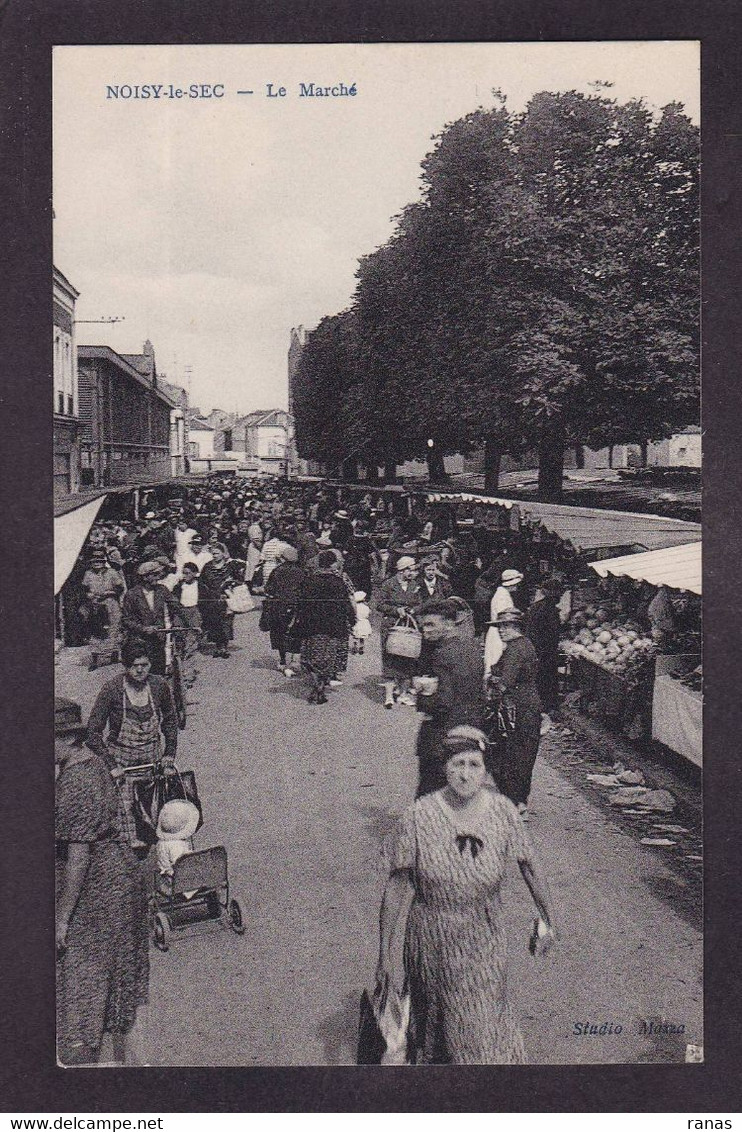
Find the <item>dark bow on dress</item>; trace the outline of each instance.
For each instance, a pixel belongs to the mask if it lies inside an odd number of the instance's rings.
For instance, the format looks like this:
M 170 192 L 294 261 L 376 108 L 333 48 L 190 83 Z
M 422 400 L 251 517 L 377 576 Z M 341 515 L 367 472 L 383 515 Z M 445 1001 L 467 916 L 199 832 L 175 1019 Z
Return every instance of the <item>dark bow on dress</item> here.
M 484 842 L 479 838 L 470 834 L 460 834 L 456 836 L 456 841 L 460 852 L 462 856 L 468 843 L 472 859 L 476 859 L 479 852 L 484 846 Z

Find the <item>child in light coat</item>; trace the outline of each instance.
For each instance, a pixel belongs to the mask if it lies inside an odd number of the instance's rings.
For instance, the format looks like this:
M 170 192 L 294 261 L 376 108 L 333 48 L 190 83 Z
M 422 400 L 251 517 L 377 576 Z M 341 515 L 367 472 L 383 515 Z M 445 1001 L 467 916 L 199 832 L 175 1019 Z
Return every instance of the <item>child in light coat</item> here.
M 355 591 L 354 598 L 356 609 L 356 620 L 352 630 L 353 652 L 358 655 L 364 654 L 365 640 L 371 635 L 370 608 L 366 602 L 366 593 L 362 591 Z

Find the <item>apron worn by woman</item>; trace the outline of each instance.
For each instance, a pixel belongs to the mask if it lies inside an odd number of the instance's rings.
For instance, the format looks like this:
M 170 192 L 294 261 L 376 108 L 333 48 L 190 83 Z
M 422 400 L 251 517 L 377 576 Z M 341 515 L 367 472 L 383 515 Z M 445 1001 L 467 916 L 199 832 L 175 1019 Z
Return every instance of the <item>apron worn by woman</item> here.
M 126 688 L 123 689 L 122 721 L 118 737 L 115 741 L 109 741 L 107 745 L 118 767 L 123 769 L 144 764 L 159 764 L 162 759 L 162 743 L 159 718 L 153 700 L 151 687 L 147 684 L 147 703 L 141 706 L 133 704 L 127 695 Z M 152 771 L 147 770 L 137 774 L 126 774 L 117 780 L 121 807 L 122 828 L 132 848 L 149 848 L 138 836 L 134 816 L 134 787 L 136 782 L 149 780 Z

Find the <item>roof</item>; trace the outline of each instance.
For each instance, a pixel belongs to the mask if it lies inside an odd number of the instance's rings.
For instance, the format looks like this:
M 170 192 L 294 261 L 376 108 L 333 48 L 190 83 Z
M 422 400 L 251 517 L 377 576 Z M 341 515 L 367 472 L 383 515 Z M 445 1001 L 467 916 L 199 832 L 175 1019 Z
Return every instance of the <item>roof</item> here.
M 53 278 L 54 282 L 66 289 L 75 299 L 79 297 L 80 293 L 70 282 L 62 272 L 55 266 L 53 266 Z
M 238 419 L 237 423 L 246 427 L 281 427 L 282 421 L 275 421 L 270 419 L 277 416 L 284 417 L 288 416 L 287 410 L 281 409 L 272 409 L 268 410 L 257 410 L 243 416 Z
M 701 541 L 645 553 L 624 556 L 591 564 L 592 568 L 600 575 L 626 576 L 631 578 L 648 582 L 656 586 L 665 585 L 675 589 L 690 591 L 697 594 L 702 594 L 702 546 Z
M 428 499 L 434 501 L 459 500 L 495 504 L 509 508 L 517 506 L 522 515 L 539 520 L 545 527 L 582 551 L 596 550 L 607 547 L 624 547 L 633 545 L 650 550 L 701 541 L 702 525 L 654 515 L 551 504 L 461 493 L 428 493 Z
M 149 356 L 142 354 L 123 354 L 122 357 L 134 368 L 142 375 L 151 377 L 153 374 L 153 361 Z
M 189 430 L 192 431 L 205 431 L 203 430 L 215 431 L 215 428 L 206 419 L 195 417 L 191 417 L 189 420 Z
M 122 372 L 131 377 L 146 389 L 154 391 L 158 397 L 169 405 L 173 405 L 173 398 L 163 389 L 159 388 L 152 378 L 148 378 L 130 363 L 128 358 L 137 356 L 120 355 L 107 346 L 78 345 L 77 349 L 78 359 L 104 360 L 114 365 Z

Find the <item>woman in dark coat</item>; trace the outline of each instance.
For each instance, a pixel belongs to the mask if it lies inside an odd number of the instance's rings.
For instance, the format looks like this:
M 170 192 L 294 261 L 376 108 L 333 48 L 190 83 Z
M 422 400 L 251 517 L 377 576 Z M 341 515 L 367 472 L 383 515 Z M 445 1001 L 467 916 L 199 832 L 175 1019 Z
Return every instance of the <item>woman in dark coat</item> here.
M 298 632 L 302 639 L 301 659 L 302 667 L 310 676 L 312 683 L 310 702 L 320 704 L 327 703 L 326 691 L 328 684 L 335 678 L 342 660 L 342 651 L 355 620 L 354 606 L 340 574 L 341 567 L 334 551 L 325 549 L 318 557 L 316 570 L 304 578 L 299 595 L 299 619 Z
M 517 805 L 520 813 L 527 821 L 527 805 L 540 738 L 542 707 L 537 685 L 539 670 L 538 658 L 533 643 L 522 633 L 522 614 L 513 608 L 498 615 L 495 623 L 505 647 L 502 655 L 492 670 L 489 679 L 490 689 L 502 695 L 515 710 L 514 727 L 503 744 L 497 775 L 500 790 Z
M 550 714 L 556 712 L 558 705 L 558 675 L 561 623 L 557 604 L 562 592 L 562 586 L 557 580 L 549 579 L 537 590 L 534 601 L 525 614 L 523 624 L 523 631 L 533 644 L 539 660 L 538 689 L 544 711 Z
M 287 544 L 282 551 L 280 564 L 272 571 L 266 584 L 264 604 L 267 603 L 267 609 L 271 647 L 279 653 L 279 665 L 286 676 L 291 678 L 295 673 L 293 667 L 287 661 L 287 654 L 291 656 L 300 652 L 301 642 L 295 627 L 298 615 L 299 593 L 308 572 L 298 565 L 298 550 Z
M 345 571 L 351 579 L 355 590 L 362 590 L 369 596 L 372 591 L 372 565 L 375 555 L 375 550 L 373 542 L 368 532 L 368 525 L 364 520 L 359 520 L 356 525 L 354 533 L 345 552 Z
M 209 547 L 213 560 L 204 564 L 199 581 L 199 604 L 204 632 L 216 645 L 213 656 L 223 658 L 229 658 L 228 643 L 231 638 L 233 616 L 229 611 L 227 604 L 227 596 L 230 589 L 240 581 L 240 565 L 229 558 L 226 546 L 220 542 L 215 542 Z

